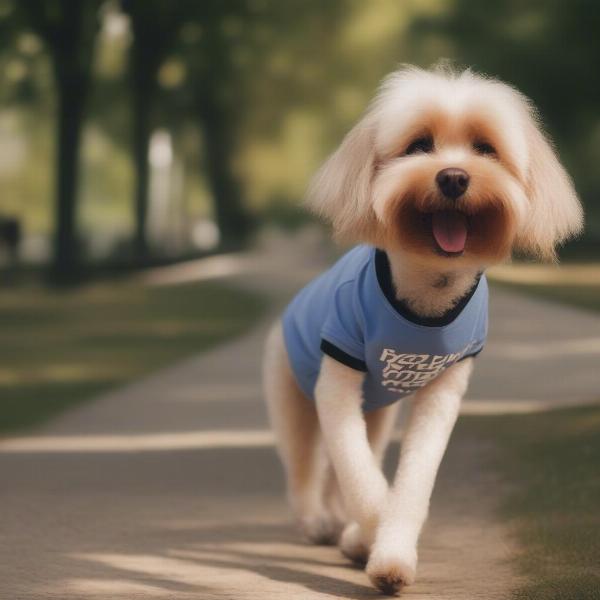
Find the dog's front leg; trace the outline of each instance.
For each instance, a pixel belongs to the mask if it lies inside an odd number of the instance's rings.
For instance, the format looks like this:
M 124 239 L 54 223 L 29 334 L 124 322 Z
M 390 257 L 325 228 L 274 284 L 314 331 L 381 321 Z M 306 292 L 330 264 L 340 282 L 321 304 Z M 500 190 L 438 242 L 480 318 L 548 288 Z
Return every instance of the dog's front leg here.
M 360 525 L 364 543 L 368 546 L 372 543 L 377 526 L 379 514 L 387 496 L 388 485 L 369 444 L 366 425 L 362 410 L 363 395 L 362 388 L 364 373 L 350 368 L 327 356 L 324 355 L 315 391 L 318 414 L 327 450 L 334 467 L 349 516 Z
M 402 441 L 401 455 L 397 472 L 383 509 L 367 568 L 367 572 L 375 586 L 385 593 L 395 593 L 405 585 L 411 584 L 415 577 L 417 561 L 417 542 L 428 512 L 429 503 L 437 472 L 458 414 L 462 397 L 465 393 L 472 368 L 472 359 L 467 359 L 454 365 L 415 395 L 410 415 Z

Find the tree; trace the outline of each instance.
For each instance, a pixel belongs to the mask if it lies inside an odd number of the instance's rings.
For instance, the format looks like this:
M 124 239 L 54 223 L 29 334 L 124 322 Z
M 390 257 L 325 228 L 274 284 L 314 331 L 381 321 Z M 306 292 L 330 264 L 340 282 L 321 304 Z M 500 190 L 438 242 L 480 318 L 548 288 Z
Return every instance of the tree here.
M 250 0 L 207 0 L 197 2 L 187 1 L 188 25 L 196 25 L 196 35 L 185 36 L 180 47 L 189 71 L 188 83 L 193 107 L 203 136 L 206 171 L 213 197 L 215 217 L 221 233 L 222 244 L 226 247 L 239 246 L 245 239 L 252 225 L 245 202 L 243 184 L 235 167 L 236 155 L 242 143 L 243 133 L 250 120 L 267 117 L 269 130 L 277 130 L 282 118 L 295 103 L 306 104 L 321 98 L 331 76 L 323 65 L 323 60 L 334 44 L 334 24 L 341 14 L 344 0 L 331 0 L 325 3 L 315 0 L 299 0 L 255 2 Z M 273 81 L 265 71 L 266 65 L 275 54 L 291 57 L 292 66 L 283 81 Z M 318 82 L 306 84 L 297 74 L 295 69 L 320 62 L 315 70 Z M 307 46 L 307 31 L 317 44 Z
M 220 231 L 222 247 L 235 247 L 243 243 L 249 228 L 249 218 L 244 208 L 240 183 L 235 173 L 232 162 L 234 158 L 236 131 L 239 120 L 231 87 L 232 72 L 231 47 L 224 35 L 223 20 L 232 14 L 239 19 L 244 18 L 244 0 L 225 3 L 209 1 L 198 7 L 195 14 L 198 23 L 202 28 L 202 55 L 188 60 L 191 70 L 190 83 L 193 103 L 203 135 L 207 175 L 213 198 L 215 218 Z
M 248 217 L 242 206 L 241 189 L 232 167 L 235 124 L 235 115 L 229 108 L 223 94 L 224 82 L 229 82 L 228 49 L 224 39 L 218 34 L 219 18 L 224 14 L 236 13 L 246 3 L 242 0 L 233 0 L 227 3 L 153 0 L 122 0 L 123 9 L 130 15 L 134 39 L 131 54 L 131 74 L 133 101 L 133 120 L 134 158 L 136 174 L 135 213 L 135 250 L 138 260 L 146 259 L 148 252 L 146 229 L 149 173 L 148 152 L 158 93 L 158 72 L 163 62 L 177 46 L 183 23 L 195 22 L 203 28 L 202 57 L 187 56 L 191 74 L 189 88 L 193 110 L 198 116 L 205 144 L 206 166 L 209 184 L 213 194 L 216 220 L 221 232 L 221 245 L 230 246 L 239 243 L 246 235 L 248 224 Z M 207 69 L 197 68 L 199 64 L 209 65 Z
M 95 35 L 98 25 L 99 0 L 27 0 L 17 4 L 28 22 L 47 45 L 51 58 L 56 85 L 57 109 L 55 215 L 54 229 L 53 274 L 57 279 L 70 279 L 76 272 L 79 260 L 77 246 L 76 215 L 79 174 L 79 152 L 86 100 L 88 96 Z
M 148 246 L 146 228 L 148 207 L 149 173 L 148 154 L 158 88 L 158 71 L 163 61 L 175 42 L 179 28 L 182 13 L 178 2 L 166 2 L 162 0 L 123 0 L 122 7 L 129 14 L 134 39 L 131 50 L 130 67 L 132 87 L 133 135 L 133 149 L 135 172 L 136 172 L 134 210 L 135 221 L 134 250 L 137 261 L 142 262 L 148 258 Z
M 343 0 L 331 0 L 325 8 L 319 0 L 289 0 L 284 6 L 272 0 L 262 4 L 248 0 L 204 0 L 200 2 L 193 0 L 122 0 L 122 6 L 130 16 L 134 37 L 131 59 L 131 79 L 134 89 L 134 117 L 135 159 L 137 175 L 136 202 L 136 246 L 139 257 L 146 253 L 145 226 L 148 197 L 148 146 L 151 130 L 158 120 L 157 102 L 161 102 L 171 126 L 182 124 L 181 115 L 192 113 L 199 126 L 203 142 L 203 165 L 213 200 L 214 216 L 220 231 L 222 248 L 240 247 L 251 229 L 251 220 L 245 203 L 243 182 L 235 167 L 244 129 L 250 120 L 260 112 L 269 122 L 271 130 L 277 129 L 277 123 L 294 103 L 316 102 L 326 96 L 332 71 L 322 64 L 316 69 L 318 81 L 308 85 L 289 71 L 285 82 L 273 81 L 264 87 L 266 74 L 261 72 L 271 55 L 282 50 L 292 56 L 299 66 L 318 63 L 334 45 L 333 24 L 342 16 Z M 161 96 L 157 78 L 161 66 L 168 58 L 178 58 L 185 66 L 187 73 L 186 83 L 179 92 Z M 306 30 L 319 43 L 306 49 Z M 243 65 L 239 60 L 241 52 L 250 58 Z

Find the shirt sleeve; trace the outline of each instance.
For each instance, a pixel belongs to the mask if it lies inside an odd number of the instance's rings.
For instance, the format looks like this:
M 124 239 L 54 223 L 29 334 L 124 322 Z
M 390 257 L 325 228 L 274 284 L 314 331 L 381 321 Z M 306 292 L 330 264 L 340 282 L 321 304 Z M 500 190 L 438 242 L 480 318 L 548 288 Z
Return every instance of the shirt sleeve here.
M 328 314 L 321 331 L 321 352 L 353 369 L 361 371 L 367 371 L 365 356 L 364 342 L 362 328 L 356 313 L 352 292 L 353 288 L 352 282 L 346 282 L 337 289 Z
M 482 303 L 480 315 L 476 330 L 476 338 L 471 346 L 459 360 L 463 360 L 470 357 L 474 358 L 480 354 L 484 348 L 487 339 L 488 331 L 488 294 L 487 281 L 484 275 L 480 284 L 484 286 Z
M 457 362 L 459 362 L 468 358 L 474 358 L 476 357 L 482 352 L 484 343 L 481 343 L 477 348 L 471 349 L 460 358 L 459 358 Z

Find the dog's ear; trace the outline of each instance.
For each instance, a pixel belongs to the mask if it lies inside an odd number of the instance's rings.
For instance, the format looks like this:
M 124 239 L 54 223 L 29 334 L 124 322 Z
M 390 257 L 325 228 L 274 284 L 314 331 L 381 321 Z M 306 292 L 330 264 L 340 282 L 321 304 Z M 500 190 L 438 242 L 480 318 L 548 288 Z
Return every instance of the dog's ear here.
M 366 241 L 372 238 L 375 220 L 371 204 L 371 190 L 376 161 L 375 144 L 375 120 L 372 114 L 367 113 L 346 136 L 339 147 L 326 161 L 313 178 L 308 191 L 307 203 L 314 212 L 331 222 L 336 239 L 349 242 Z
M 580 232 L 583 226 L 583 211 L 572 182 L 569 176 L 560 162 L 551 143 L 540 129 L 533 115 L 527 125 L 526 135 L 528 143 L 530 160 L 526 189 L 530 205 L 524 225 L 517 234 L 516 243 L 517 248 L 541 258 L 552 260 L 556 259 L 556 246 Z

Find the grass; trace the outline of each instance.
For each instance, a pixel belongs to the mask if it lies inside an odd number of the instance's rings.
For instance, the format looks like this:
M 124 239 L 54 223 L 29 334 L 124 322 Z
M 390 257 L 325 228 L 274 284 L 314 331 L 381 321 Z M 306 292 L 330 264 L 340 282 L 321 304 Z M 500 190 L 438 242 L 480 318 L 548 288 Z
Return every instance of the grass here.
M 466 419 L 466 426 L 475 425 L 478 433 L 496 441 L 499 452 L 498 467 L 509 483 L 508 494 L 502 508 L 503 518 L 512 523 L 518 549 L 516 560 L 517 568 L 524 577 L 523 582 L 512 594 L 513 600 L 599 600 L 600 594 L 600 407 L 587 407 L 533 415 Z
M 259 317 L 265 305 L 263 298 L 217 283 L 207 282 L 168 287 L 147 287 L 140 284 L 118 282 L 105 283 L 69 291 L 53 290 L 32 286 L 0 290 L 0 433 L 31 426 L 68 407 L 115 386 L 121 385 L 181 358 L 204 350 L 243 331 Z

